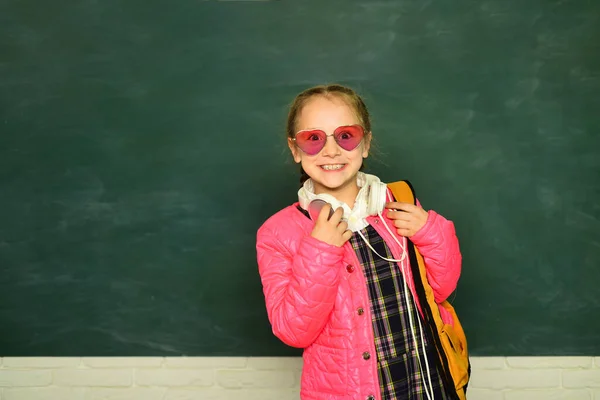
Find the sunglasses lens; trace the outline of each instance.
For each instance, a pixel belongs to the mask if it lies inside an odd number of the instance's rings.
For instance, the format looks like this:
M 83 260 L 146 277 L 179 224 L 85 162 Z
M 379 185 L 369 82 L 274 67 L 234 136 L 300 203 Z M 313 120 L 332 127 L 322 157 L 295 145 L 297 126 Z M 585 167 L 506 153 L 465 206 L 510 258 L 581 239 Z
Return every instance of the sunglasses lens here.
M 360 126 L 343 126 L 337 128 L 334 133 L 335 139 L 339 146 L 346 151 L 350 151 L 356 148 L 360 143 L 364 135 L 364 129 Z
M 327 140 L 327 136 L 323 130 L 306 130 L 297 133 L 295 139 L 298 146 L 303 152 L 309 155 L 317 155 L 323 148 Z M 334 137 L 337 144 L 343 149 L 347 151 L 354 150 L 360 143 L 364 135 L 364 131 L 362 127 L 358 125 L 350 125 L 348 126 L 339 126 L 334 132 Z
M 319 153 L 324 146 L 327 138 L 323 131 L 315 130 L 310 131 L 303 131 L 299 132 L 296 136 L 296 143 L 301 150 L 305 153 L 309 155 L 315 155 Z

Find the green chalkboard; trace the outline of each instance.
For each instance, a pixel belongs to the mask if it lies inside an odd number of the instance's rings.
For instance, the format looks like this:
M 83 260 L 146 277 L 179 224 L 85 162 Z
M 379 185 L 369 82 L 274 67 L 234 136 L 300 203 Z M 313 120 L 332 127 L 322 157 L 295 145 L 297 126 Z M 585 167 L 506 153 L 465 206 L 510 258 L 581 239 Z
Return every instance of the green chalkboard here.
M 255 260 L 255 231 L 267 217 L 295 200 L 298 174 L 286 150 L 284 123 L 288 105 L 297 92 L 315 84 L 337 82 L 350 85 L 363 94 L 372 112 L 378 153 L 368 161 L 368 171 L 387 181 L 410 178 L 424 207 L 434 209 L 456 222 L 464 259 L 462 276 L 453 301 L 465 326 L 473 355 L 591 355 L 600 353 L 600 134 L 600 2 L 586 1 L 459 0 L 179 1 L 56 0 L 49 4 L 26 0 L 1 0 L 0 5 L 0 340 L 1 356 L 294 355 L 300 351 L 286 347 L 271 334 Z

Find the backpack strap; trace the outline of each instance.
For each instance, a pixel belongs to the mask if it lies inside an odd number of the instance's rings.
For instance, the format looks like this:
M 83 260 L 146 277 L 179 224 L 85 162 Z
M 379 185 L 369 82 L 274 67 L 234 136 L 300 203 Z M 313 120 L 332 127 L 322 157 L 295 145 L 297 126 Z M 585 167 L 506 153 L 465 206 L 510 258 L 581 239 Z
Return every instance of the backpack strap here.
M 410 182 L 406 180 L 402 180 L 386 184 L 391 191 L 394 197 L 397 201 L 416 205 L 416 198 L 414 194 L 414 190 Z
M 459 395 L 453 390 L 455 387 L 454 380 L 451 374 L 449 363 L 443 348 L 440 337 L 440 333 L 443 322 L 436 302 L 434 298 L 433 290 L 427 281 L 425 264 L 423 258 L 414 244 L 408 237 L 407 239 L 408 248 L 407 250 L 416 293 L 423 312 L 423 316 L 425 321 L 424 332 L 429 343 L 433 343 L 437 351 L 438 357 L 435 357 L 437 367 L 447 393 L 451 395 L 452 399 L 459 400 Z M 412 204 L 416 205 L 416 198 L 414 190 L 410 182 L 406 180 L 392 182 L 387 185 L 391 191 L 396 201 Z

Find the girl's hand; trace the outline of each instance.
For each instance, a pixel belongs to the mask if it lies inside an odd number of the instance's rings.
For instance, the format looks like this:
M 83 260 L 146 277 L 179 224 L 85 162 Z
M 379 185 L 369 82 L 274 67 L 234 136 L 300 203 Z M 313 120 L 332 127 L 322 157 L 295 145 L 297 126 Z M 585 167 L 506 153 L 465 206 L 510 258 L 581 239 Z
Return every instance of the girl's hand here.
M 393 221 L 399 235 L 407 237 L 411 237 L 419 231 L 425 224 L 427 222 L 428 214 L 422 207 L 407 203 L 395 202 L 391 202 L 386 204 L 385 208 L 389 209 L 386 215 Z
M 347 223 L 341 220 L 343 214 L 343 210 L 341 207 L 335 210 L 331 217 L 328 219 L 331 208 L 331 204 L 325 204 L 322 208 L 319 214 L 312 232 L 311 235 L 314 238 L 334 246 L 341 247 L 352 237 L 352 232 L 347 229 Z

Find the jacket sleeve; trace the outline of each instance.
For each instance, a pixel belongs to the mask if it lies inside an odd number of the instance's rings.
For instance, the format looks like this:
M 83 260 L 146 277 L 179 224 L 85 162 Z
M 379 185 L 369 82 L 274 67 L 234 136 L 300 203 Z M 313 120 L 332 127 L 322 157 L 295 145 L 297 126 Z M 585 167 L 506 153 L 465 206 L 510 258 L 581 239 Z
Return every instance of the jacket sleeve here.
M 257 235 L 257 258 L 268 315 L 274 334 L 288 345 L 304 349 L 314 342 L 324 327 L 333 308 L 341 275 L 341 263 L 343 256 L 343 248 L 327 244 L 307 235 L 300 240 L 295 254 L 281 243 L 273 232 L 261 228 Z
M 462 256 L 460 252 L 459 243 L 456 234 L 454 224 L 433 210 L 429 210 L 426 224 L 414 235 L 410 238 L 424 258 L 428 281 L 434 292 L 435 301 L 439 303 L 443 302 L 456 288 L 461 271 Z

